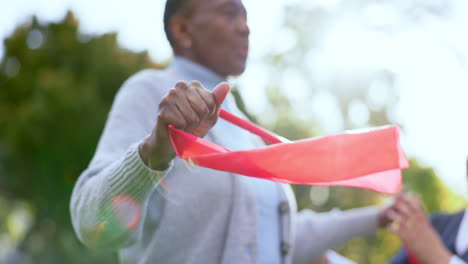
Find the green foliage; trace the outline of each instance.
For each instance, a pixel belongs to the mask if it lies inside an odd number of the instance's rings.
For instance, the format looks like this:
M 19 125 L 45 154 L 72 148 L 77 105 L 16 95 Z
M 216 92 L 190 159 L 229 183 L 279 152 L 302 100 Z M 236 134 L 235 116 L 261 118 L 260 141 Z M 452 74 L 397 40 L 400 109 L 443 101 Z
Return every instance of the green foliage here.
M 432 168 L 421 166 L 416 160 L 412 159 L 410 162 L 410 168 L 404 171 L 404 186 L 410 191 L 419 194 L 424 202 L 426 209 L 429 213 L 440 212 L 454 212 L 467 206 L 467 202 L 461 197 L 450 191 L 439 179 Z
M 19 245 L 21 249 L 33 256 L 36 263 L 115 263 L 114 255 L 86 251 L 77 240 L 71 229 L 69 213 L 69 200 L 74 182 L 79 175 L 86 167 L 94 151 L 116 91 L 127 77 L 144 67 L 159 67 L 151 63 L 146 53 L 135 53 L 124 50 L 118 46 L 115 34 L 107 34 L 99 37 L 83 36 L 78 32 L 78 23 L 70 12 L 62 22 L 55 24 L 41 25 L 34 18 L 30 24 L 18 28 L 14 34 L 5 40 L 6 52 L 0 67 L 0 169 L 0 198 L 7 200 L 6 204 L 22 201 L 27 204 L 33 214 L 31 227 Z M 12 212 L 15 207 L 4 207 L 0 202 L 0 211 Z M 0 225 L 8 217 L 2 214 L 0 220 Z

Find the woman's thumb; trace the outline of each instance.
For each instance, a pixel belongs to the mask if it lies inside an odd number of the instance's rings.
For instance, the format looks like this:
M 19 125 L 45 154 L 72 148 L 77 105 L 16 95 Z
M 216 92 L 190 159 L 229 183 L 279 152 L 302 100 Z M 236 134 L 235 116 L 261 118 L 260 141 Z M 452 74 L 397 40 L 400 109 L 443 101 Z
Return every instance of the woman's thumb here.
M 225 82 L 222 82 L 215 87 L 212 93 L 214 95 L 216 103 L 217 109 L 222 104 L 225 99 L 231 88 L 229 83 Z

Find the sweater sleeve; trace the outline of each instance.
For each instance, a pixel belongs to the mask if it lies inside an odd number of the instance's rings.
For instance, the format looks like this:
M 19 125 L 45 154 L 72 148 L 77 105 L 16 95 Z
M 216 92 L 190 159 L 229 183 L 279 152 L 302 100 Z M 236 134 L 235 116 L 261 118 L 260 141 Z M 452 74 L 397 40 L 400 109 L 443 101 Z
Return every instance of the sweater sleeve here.
M 332 249 L 339 245 L 356 236 L 370 235 L 376 231 L 377 227 L 378 209 L 374 206 L 343 211 L 335 210 L 323 213 L 316 213 L 310 210 L 302 210 L 297 216 L 295 220 L 296 236 L 294 245 L 294 264 L 304 264 L 320 258 L 328 249 Z
M 88 247 L 114 249 L 129 246 L 133 241 L 134 235 L 139 224 L 144 205 L 151 192 L 158 185 L 161 178 L 165 176 L 172 165 L 165 171 L 155 171 L 146 166 L 139 155 L 138 147 L 140 143 L 152 130 L 155 125 L 158 104 L 164 94 L 164 90 L 159 91 L 155 89 L 149 72 L 142 72 L 129 79 L 121 88 L 115 99 L 95 154 L 89 166 L 80 176 L 73 190 L 70 205 L 72 223 L 79 239 Z

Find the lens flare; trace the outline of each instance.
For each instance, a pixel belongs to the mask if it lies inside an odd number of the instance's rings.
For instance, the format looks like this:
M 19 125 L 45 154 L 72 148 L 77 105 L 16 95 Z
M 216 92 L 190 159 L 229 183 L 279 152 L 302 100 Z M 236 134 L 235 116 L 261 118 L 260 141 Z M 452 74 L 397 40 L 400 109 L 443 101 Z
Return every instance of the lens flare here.
M 141 216 L 141 207 L 139 203 L 132 196 L 128 195 L 121 195 L 116 197 L 112 201 L 112 205 L 113 211 L 115 216 L 122 225 L 130 229 L 134 229 L 138 224 L 140 220 Z

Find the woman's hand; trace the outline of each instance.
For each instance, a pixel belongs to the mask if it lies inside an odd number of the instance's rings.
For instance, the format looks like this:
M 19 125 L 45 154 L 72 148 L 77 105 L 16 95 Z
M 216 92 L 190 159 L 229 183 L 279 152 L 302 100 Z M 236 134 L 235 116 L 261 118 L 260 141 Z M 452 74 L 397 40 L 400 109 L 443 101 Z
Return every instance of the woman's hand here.
M 175 157 L 175 153 L 172 147 L 169 136 L 168 125 L 172 125 L 176 128 L 195 135 L 199 137 L 204 137 L 217 121 L 222 103 L 231 89 L 229 83 L 221 83 L 211 92 L 205 88 L 197 81 L 192 81 L 188 83 L 184 82 L 178 82 L 160 102 L 156 125 L 151 135 L 145 139 L 139 147 L 140 154 L 144 162 L 152 168 L 158 170 L 162 170 L 166 169 L 170 161 Z

